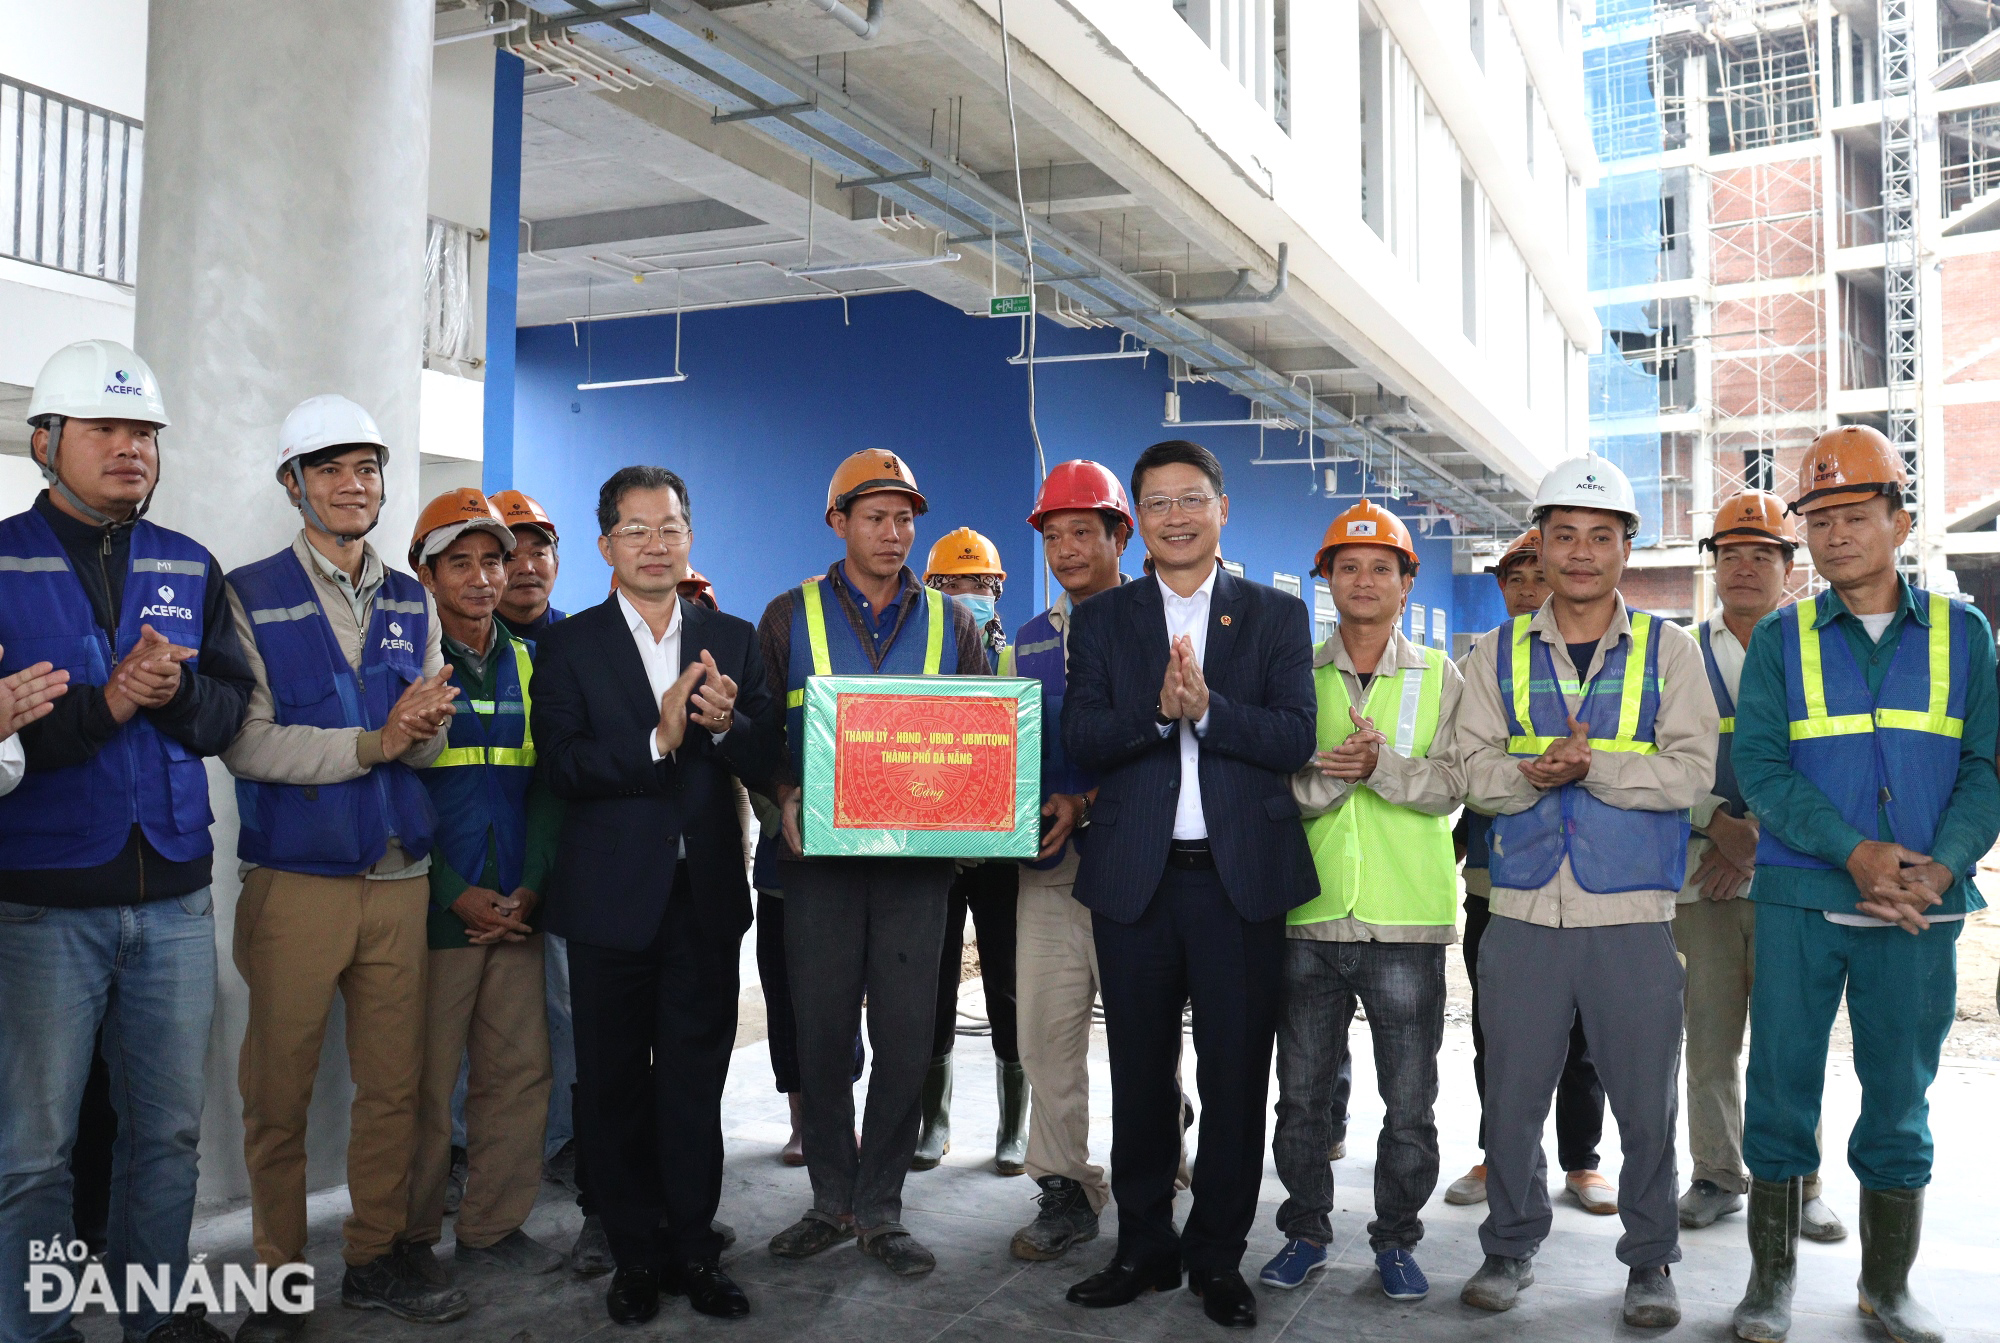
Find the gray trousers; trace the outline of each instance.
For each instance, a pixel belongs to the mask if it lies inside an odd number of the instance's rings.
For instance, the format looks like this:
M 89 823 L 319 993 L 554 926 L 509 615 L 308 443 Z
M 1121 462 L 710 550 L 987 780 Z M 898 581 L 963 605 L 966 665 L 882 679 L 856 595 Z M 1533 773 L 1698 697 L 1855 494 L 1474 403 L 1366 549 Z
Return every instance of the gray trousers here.
M 851 1215 L 864 1231 L 900 1225 L 902 1185 L 918 1142 L 922 1082 L 931 1057 L 939 963 L 953 863 L 938 859 L 831 859 L 782 863 L 786 958 L 797 1031 L 803 1148 L 814 1193 L 813 1214 L 829 1221 Z M 859 1149 L 854 1142 L 854 1045 L 865 993 L 871 1058 L 867 1100 Z
M 1616 1256 L 1631 1268 L 1649 1268 L 1679 1261 L 1675 1140 L 1677 1118 L 1684 977 L 1669 923 L 1651 923 L 1579 928 L 1548 928 L 1496 915 L 1487 929 L 1479 959 L 1479 990 L 1486 1033 L 1487 1216 L 1480 1233 L 1484 1253 L 1522 1260 L 1535 1254 L 1552 1222 L 1543 1136 L 1551 1101 L 1566 1060 L 1572 1023 L 1579 1014 L 1607 1100 L 1617 1121 L 1622 1149 L 1618 1202 L 1624 1227 Z
M 1424 1237 L 1420 1212 L 1436 1187 L 1440 1158 L 1434 1112 L 1445 999 L 1445 945 L 1321 941 L 1287 938 L 1283 1006 L 1277 1037 L 1278 1099 L 1273 1147 L 1275 1164 L 1289 1195 L 1277 1214 L 1277 1225 L 1288 1239 L 1301 1238 L 1328 1245 L 1335 1184 L 1328 1151 L 1344 1126 L 1345 1112 L 1335 1113 L 1337 1080 L 1348 1057 L 1348 1034 L 1357 999 L 1366 1011 L 1385 1116 L 1378 1142 L 1374 1181 L 1375 1217 L 1368 1226 L 1371 1250 L 1412 1249 Z

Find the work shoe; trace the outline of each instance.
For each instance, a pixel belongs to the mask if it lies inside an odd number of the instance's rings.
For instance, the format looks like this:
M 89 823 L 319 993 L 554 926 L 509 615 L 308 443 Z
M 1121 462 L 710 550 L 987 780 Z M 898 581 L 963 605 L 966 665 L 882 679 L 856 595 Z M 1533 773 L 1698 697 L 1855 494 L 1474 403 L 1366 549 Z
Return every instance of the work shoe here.
M 1517 1303 L 1519 1292 L 1535 1283 L 1531 1259 L 1515 1259 L 1488 1254 L 1480 1268 L 1466 1283 L 1461 1292 L 1461 1300 L 1464 1304 L 1488 1311 L 1501 1312 L 1512 1309 Z
M 861 1237 L 859 1247 L 862 1253 L 879 1260 L 895 1275 L 901 1277 L 918 1277 L 929 1273 L 937 1267 L 934 1255 L 908 1232 L 895 1227 L 876 1230 Z
M 1752 1179 L 1749 1195 L 1748 1241 L 1752 1256 L 1752 1271 L 1745 1293 L 1734 1312 L 1732 1323 L 1737 1337 L 1750 1343 L 1784 1343 L 1792 1323 L 1792 1300 L 1796 1273 L 1802 1180 L 1768 1181 Z
M 450 1276 L 430 1245 L 405 1240 L 397 1242 L 392 1246 L 391 1252 L 407 1270 L 415 1274 L 420 1280 L 433 1287 L 445 1287 L 450 1285 Z
M 1405 1248 L 1381 1251 L 1374 1258 L 1385 1296 L 1394 1301 L 1413 1301 L 1425 1299 L 1430 1289 L 1428 1281 L 1411 1252 Z
M 922 1088 L 921 1099 L 921 1127 L 918 1143 L 911 1161 L 911 1170 L 920 1171 L 934 1169 L 950 1150 L 950 1109 L 953 1087 L 952 1055 L 948 1053 L 931 1060 Z
M 1702 1229 L 1711 1225 L 1722 1216 L 1740 1210 L 1743 1206 L 1742 1195 L 1726 1190 L 1706 1179 L 1695 1179 L 1678 1202 L 1678 1224 L 1685 1229 Z
M 1065 1177 L 1050 1175 L 1037 1180 L 1043 1192 L 1036 1197 L 1041 1208 L 1035 1220 L 1014 1233 L 1010 1248 L 1015 1258 L 1039 1262 L 1057 1260 L 1073 1245 L 1095 1239 L 1099 1231 L 1099 1217 L 1091 1208 L 1085 1189 L 1080 1182 Z
M 153 1328 L 146 1336 L 145 1343 L 229 1343 L 229 1336 L 206 1320 L 206 1307 L 199 1304 L 193 1304 L 185 1311 L 174 1315 Z
M 235 1343 L 286 1343 L 301 1336 L 311 1320 L 313 1311 L 294 1313 L 271 1308 L 261 1310 L 251 1309 L 235 1333 Z
M 852 1222 L 839 1222 L 809 1214 L 772 1238 L 766 1247 L 773 1256 L 791 1259 L 802 1259 L 810 1257 L 854 1237 L 857 1233 Z
M 556 1184 L 575 1196 L 579 1191 L 576 1177 L 577 1155 L 574 1139 L 564 1143 L 555 1153 L 544 1160 L 542 1177 L 544 1181 Z
M 997 1090 L 1000 1106 L 999 1128 L 996 1137 L 995 1168 L 1001 1176 L 1017 1176 L 1024 1173 L 1030 1105 L 1030 1089 L 1022 1063 L 997 1060 Z
M 1630 1270 L 1624 1298 L 1622 1319 L 1627 1326 L 1635 1328 L 1670 1328 L 1680 1323 L 1681 1315 L 1677 1292 L 1667 1265 L 1653 1268 L 1634 1268 Z
M 1483 1203 L 1487 1200 L 1486 1177 L 1487 1168 L 1483 1163 L 1474 1166 L 1463 1176 L 1451 1183 L 1444 1195 L 1444 1202 L 1454 1206 L 1468 1206 Z
M 1327 1256 L 1325 1246 L 1300 1238 L 1290 1238 L 1276 1255 L 1269 1260 L 1259 1272 L 1259 1281 L 1264 1285 L 1283 1290 L 1294 1290 L 1304 1285 L 1313 1274 L 1326 1268 Z
M 468 1172 L 468 1153 L 465 1147 L 452 1146 L 451 1157 L 443 1210 L 445 1215 L 452 1216 L 458 1213 L 462 1204 Z
M 733 1226 L 714 1219 L 711 1223 L 711 1231 L 722 1239 L 724 1249 L 728 1249 L 736 1243 L 737 1234 Z
M 803 1152 L 801 1098 L 800 1092 L 787 1093 L 790 1121 L 790 1135 L 779 1155 L 781 1163 L 789 1167 L 802 1167 L 807 1163 Z
M 1860 1195 L 1862 1266 L 1858 1285 L 1860 1310 L 1880 1321 L 1896 1343 L 1943 1343 L 1944 1334 L 1938 1318 L 1910 1294 L 1907 1278 L 1917 1256 L 1920 1241 L 1924 1198 L 1923 1189 L 1873 1190 L 1863 1186 Z
M 596 1215 L 585 1216 L 570 1255 L 570 1268 L 574 1275 L 583 1278 L 595 1277 L 612 1271 L 616 1266 L 602 1219 Z
M 1820 1197 L 1803 1200 L 1800 1223 L 1800 1234 L 1806 1239 L 1821 1243 L 1834 1243 L 1842 1241 L 1847 1237 L 1847 1229 L 1832 1208 Z
M 1580 1170 L 1567 1173 L 1564 1188 L 1586 1212 L 1598 1215 L 1612 1215 L 1618 1212 L 1616 1188 L 1597 1170 Z
M 473 1247 L 461 1242 L 456 1246 L 455 1257 L 459 1263 L 485 1266 L 528 1275 L 537 1275 L 552 1272 L 563 1266 L 564 1257 L 561 1253 L 536 1241 L 517 1228 L 492 1244 L 484 1247 Z
M 470 1309 L 470 1299 L 464 1291 L 448 1287 L 436 1287 L 423 1280 L 415 1268 L 394 1254 L 384 1254 L 364 1265 L 347 1267 L 341 1286 L 341 1305 L 357 1309 L 383 1309 L 403 1319 L 419 1323 L 446 1323 L 463 1317 Z

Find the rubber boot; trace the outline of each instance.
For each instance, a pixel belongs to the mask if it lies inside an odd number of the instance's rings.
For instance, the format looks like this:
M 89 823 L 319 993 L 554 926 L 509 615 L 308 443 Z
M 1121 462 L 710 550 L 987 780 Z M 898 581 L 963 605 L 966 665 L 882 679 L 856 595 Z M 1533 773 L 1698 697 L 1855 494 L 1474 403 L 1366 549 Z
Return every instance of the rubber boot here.
M 1784 1343 L 1790 1329 L 1801 1216 L 1803 1180 L 1796 1178 L 1784 1181 L 1752 1180 L 1749 1195 L 1747 1234 L 1753 1260 L 1751 1276 L 1744 1296 L 1734 1311 L 1733 1324 L 1737 1337 L 1750 1343 Z
M 996 1138 L 995 1167 L 1001 1176 L 1017 1176 L 1024 1173 L 1030 1102 L 1030 1089 L 1022 1063 L 996 1060 L 997 1090 L 1000 1106 L 999 1126 Z
M 922 1096 L 922 1124 L 917 1147 L 911 1162 L 911 1169 L 919 1171 L 936 1168 L 950 1148 L 950 1107 L 953 1085 L 952 1055 L 948 1053 L 932 1059 L 923 1085 Z
M 1907 1278 L 1917 1256 L 1920 1240 L 1924 1198 L 1923 1189 L 1875 1190 L 1862 1187 L 1860 1197 L 1862 1267 L 1858 1285 L 1860 1310 L 1879 1320 L 1896 1343 L 1943 1343 L 1945 1335 L 1938 1318 L 1910 1295 Z

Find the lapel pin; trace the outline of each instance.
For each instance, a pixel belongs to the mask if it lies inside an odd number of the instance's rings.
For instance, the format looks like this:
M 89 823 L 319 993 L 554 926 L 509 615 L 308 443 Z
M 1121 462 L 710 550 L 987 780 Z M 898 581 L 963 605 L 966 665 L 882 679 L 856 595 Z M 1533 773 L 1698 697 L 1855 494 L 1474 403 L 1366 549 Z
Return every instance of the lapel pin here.
M 1227 627 L 1231 622 L 1231 617 L 1225 614 L 1220 617 L 1220 624 Z

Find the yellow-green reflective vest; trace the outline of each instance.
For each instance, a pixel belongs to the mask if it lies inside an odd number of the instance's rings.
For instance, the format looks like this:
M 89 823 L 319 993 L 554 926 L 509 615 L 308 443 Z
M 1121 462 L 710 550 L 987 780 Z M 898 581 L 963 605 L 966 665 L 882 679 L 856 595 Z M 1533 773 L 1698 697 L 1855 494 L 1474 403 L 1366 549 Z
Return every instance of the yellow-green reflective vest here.
M 1352 917 L 1376 925 L 1453 925 L 1458 887 L 1450 817 L 1429 815 L 1387 802 L 1366 785 L 1356 785 L 1338 810 L 1305 822 L 1320 887 L 1319 897 L 1287 914 L 1287 924 L 1298 926 Z M 1411 759 L 1425 758 L 1438 730 L 1446 654 L 1426 647 L 1424 669 L 1407 668 L 1375 677 L 1363 712 L 1390 741 L 1382 748 Z M 1349 697 L 1342 672 L 1331 661 L 1315 668 L 1318 750 L 1333 750 L 1353 732 Z

